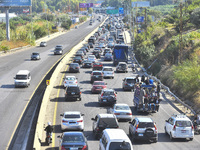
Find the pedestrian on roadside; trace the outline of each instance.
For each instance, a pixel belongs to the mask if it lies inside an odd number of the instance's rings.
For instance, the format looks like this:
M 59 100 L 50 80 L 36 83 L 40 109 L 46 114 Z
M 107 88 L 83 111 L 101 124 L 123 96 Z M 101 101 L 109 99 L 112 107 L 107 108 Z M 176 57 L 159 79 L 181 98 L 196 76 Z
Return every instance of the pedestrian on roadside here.
M 146 76 L 142 75 L 141 80 L 141 82 L 145 82 L 145 77 Z
M 145 81 L 145 84 L 148 85 L 149 85 L 149 78 L 147 77 Z
M 149 84 L 153 85 L 153 81 L 154 82 L 152 78 L 149 79 Z

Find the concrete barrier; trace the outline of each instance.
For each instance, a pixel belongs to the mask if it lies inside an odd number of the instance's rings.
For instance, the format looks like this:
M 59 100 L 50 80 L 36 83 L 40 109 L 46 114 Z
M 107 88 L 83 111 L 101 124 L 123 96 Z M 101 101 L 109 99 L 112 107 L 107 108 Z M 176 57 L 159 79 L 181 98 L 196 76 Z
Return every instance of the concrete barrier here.
M 69 62 L 70 59 L 79 48 L 86 42 L 85 40 L 87 40 L 88 40 L 90 36 L 94 34 L 98 29 L 98 27 L 95 29 L 88 35 L 83 39 L 86 39 L 80 42 L 80 43 L 75 46 L 63 57 L 62 57 L 60 62 L 57 66 L 50 79 L 50 85 L 48 85 L 45 91 L 41 105 L 39 114 L 36 127 L 34 141 L 33 148 L 36 150 L 40 150 L 41 146 L 41 141 L 44 130 L 44 121 L 46 113 L 47 105 L 47 104 L 50 100 L 50 95 L 53 88 L 54 84 L 57 79 L 57 77 L 64 65 Z M 105 20 L 100 24 L 101 26 L 105 21 Z

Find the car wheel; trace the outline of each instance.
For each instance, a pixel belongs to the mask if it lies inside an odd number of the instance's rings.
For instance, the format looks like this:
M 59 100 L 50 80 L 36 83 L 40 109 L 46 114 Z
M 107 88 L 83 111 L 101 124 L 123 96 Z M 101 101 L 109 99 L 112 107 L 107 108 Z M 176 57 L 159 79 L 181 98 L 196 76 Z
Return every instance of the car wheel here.
M 190 138 L 190 141 L 194 140 L 192 139 L 194 138 Z
M 174 137 L 173 139 L 171 132 L 170 134 L 170 140 L 173 141 Z
M 157 143 L 158 141 L 158 139 L 153 140 L 154 143 Z
M 79 98 L 79 101 L 81 101 L 81 98 Z
M 114 79 L 114 77 L 111 78 Z

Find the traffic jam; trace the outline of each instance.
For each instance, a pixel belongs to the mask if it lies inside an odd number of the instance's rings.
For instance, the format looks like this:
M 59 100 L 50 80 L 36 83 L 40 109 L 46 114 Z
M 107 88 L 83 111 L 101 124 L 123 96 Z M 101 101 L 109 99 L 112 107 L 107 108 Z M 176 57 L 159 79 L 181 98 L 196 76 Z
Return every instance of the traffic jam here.
M 77 51 L 69 65 L 68 70 L 63 80 L 64 96 L 64 102 L 68 102 L 68 105 L 74 102 L 78 109 L 76 110 L 66 110 L 60 114 L 59 113 L 61 119 L 59 124 L 62 134 L 59 134 L 56 138 L 50 140 L 57 140 L 56 146 L 58 142 L 60 150 L 82 150 L 95 149 L 88 144 L 88 140 L 91 140 L 85 130 L 93 130 L 90 134 L 98 144 L 95 141 L 96 149 L 104 150 L 133 150 L 134 144 L 140 141 L 147 141 L 151 143 L 159 143 L 159 133 L 157 123 L 148 114 L 152 116 L 159 114 L 160 109 L 160 105 L 162 105 L 161 88 L 160 84 L 138 72 L 136 66 L 129 56 L 130 51 L 130 47 L 126 45 L 124 34 L 126 29 L 121 17 L 117 17 L 109 16 L 103 25 L 99 27 L 97 32 L 88 39 L 87 44 L 85 44 Z M 188 141 L 193 141 L 195 129 L 193 122 L 184 114 L 173 114 L 165 122 L 163 128 L 166 135 L 171 141 L 176 138 L 185 139 Z M 84 120 L 86 117 L 86 113 L 81 111 L 87 105 L 98 108 L 90 112 L 89 114 L 90 120 Z M 92 98 L 87 100 L 83 95 L 92 96 Z M 85 103 L 83 107 L 79 105 L 78 101 Z M 84 79 L 87 77 L 81 73 L 84 73 L 91 78 Z M 79 81 L 79 77 L 88 81 Z M 121 88 L 116 87 L 120 81 Z M 91 128 L 87 127 L 92 120 Z M 135 117 L 134 114 L 143 114 Z M 122 130 L 126 126 L 127 131 Z M 127 104 L 125 98 L 129 99 Z M 123 98 L 118 95 L 123 94 Z M 87 88 L 91 85 L 91 89 Z M 105 113 L 101 113 L 103 109 Z M 122 101 L 119 99 L 125 99 Z M 100 112 L 97 111 L 99 108 Z M 81 83 L 85 85 L 84 87 Z

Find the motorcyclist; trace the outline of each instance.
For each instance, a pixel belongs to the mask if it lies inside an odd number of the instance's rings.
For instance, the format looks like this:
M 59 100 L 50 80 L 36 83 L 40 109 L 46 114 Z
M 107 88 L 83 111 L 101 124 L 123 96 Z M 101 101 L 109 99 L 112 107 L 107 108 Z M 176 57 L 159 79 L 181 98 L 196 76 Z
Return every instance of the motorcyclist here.
M 132 67 L 132 71 L 135 72 L 135 64 L 133 62 Z
M 48 122 L 48 124 L 45 129 L 46 133 L 46 138 L 50 133 L 51 136 L 51 140 L 52 138 L 53 127 L 51 126 L 51 122 Z

